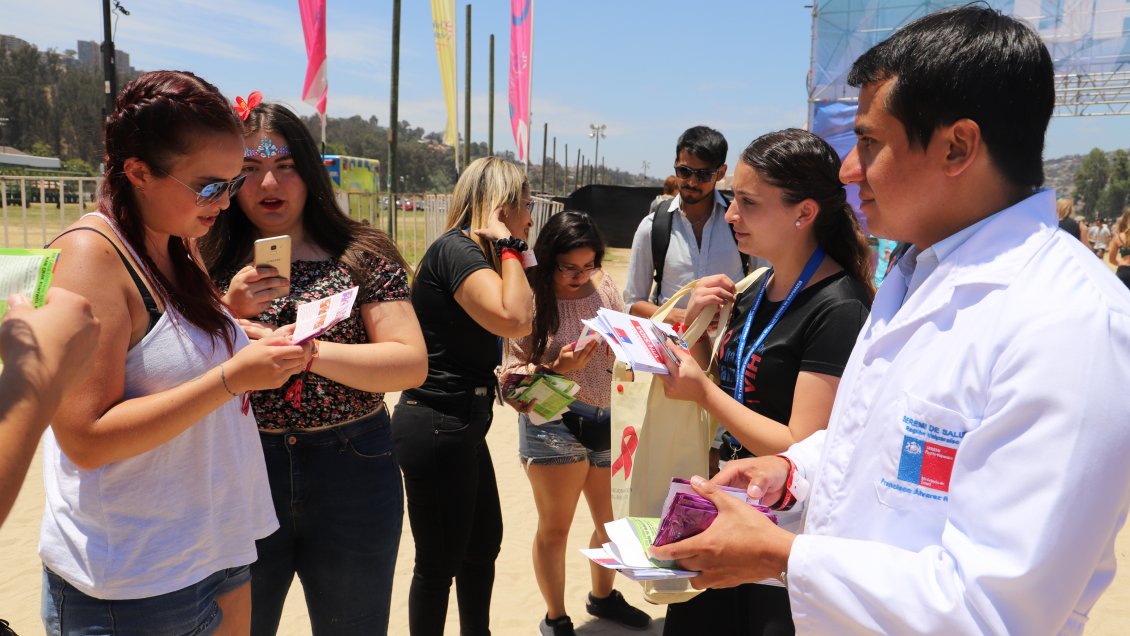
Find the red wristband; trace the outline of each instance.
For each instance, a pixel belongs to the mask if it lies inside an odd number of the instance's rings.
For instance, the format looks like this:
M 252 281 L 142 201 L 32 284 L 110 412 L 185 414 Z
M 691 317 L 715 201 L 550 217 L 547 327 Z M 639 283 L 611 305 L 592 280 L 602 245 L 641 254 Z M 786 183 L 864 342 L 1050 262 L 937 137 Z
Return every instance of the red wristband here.
M 793 462 L 786 456 L 779 454 L 775 456 L 782 458 L 788 463 L 789 468 L 782 498 L 775 504 L 769 508 L 780 511 L 789 511 L 797 502 L 797 497 L 793 494 L 792 489 L 796 468 Z
M 503 248 L 501 251 L 500 260 L 506 260 L 511 259 L 521 261 L 521 257 L 519 253 L 515 250 L 511 248 Z

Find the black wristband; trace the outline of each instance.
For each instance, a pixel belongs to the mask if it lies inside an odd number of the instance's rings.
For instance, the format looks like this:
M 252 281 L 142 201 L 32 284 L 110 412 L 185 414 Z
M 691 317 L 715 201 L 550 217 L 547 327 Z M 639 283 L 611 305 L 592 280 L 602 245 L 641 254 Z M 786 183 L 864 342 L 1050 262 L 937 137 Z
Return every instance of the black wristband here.
M 528 245 L 523 239 L 511 236 L 500 239 L 493 240 L 494 249 L 496 256 L 500 256 L 503 249 L 509 248 L 521 253 L 528 250 Z

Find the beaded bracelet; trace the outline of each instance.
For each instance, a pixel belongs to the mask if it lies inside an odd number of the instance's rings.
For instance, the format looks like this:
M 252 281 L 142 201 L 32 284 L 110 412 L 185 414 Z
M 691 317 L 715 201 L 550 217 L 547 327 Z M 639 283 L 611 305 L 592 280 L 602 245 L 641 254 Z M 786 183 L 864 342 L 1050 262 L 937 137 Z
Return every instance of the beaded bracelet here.
M 222 364 L 219 366 L 222 384 L 226 391 L 234 397 L 239 397 L 239 394 L 231 390 L 226 381 L 226 377 L 224 369 Z

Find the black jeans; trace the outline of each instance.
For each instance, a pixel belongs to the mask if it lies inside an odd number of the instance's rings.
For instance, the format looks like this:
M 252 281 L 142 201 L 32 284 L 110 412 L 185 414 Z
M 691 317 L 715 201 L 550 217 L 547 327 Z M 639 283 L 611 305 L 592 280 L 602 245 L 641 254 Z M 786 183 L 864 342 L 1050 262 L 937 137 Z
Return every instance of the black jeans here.
M 302 581 L 313 635 L 351 635 L 378 636 L 387 633 L 393 578 L 402 527 L 403 494 L 391 435 L 387 408 L 355 422 L 327 430 L 284 433 L 260 433 L 269 474 L 272 496 L 281 528 L 256 544 L 259 559 L 252 565 L 252 635 L 275 635 L 285 600 L 296 572 Z
M 481 395 L 456 396 L 427 404 L 409 393 L 403 393 L 392 418 L 393 435 L 405 483 L 409 521 L 415 543 L 415 565 L 409 595 L 409 625 L 412 636 L 440 635 L 444 630 L 451 584 L 455 580 L 461 631 L 463 635 L 489 634 L 489 612 L 497 557 L 502 541 L 502 520 L 496 479 L 485 436 L 491 424 L 493 403 L 492 392 Z
M 722 634 L 738 636 L 789 636 L 795 633 L 787 590 L 782 587 L 754 584 L 745 584 L 733 588 L 717 589 L 708 589 L 686 602 L 668 605 L 663 636 L 690 636 L 700 634 Z

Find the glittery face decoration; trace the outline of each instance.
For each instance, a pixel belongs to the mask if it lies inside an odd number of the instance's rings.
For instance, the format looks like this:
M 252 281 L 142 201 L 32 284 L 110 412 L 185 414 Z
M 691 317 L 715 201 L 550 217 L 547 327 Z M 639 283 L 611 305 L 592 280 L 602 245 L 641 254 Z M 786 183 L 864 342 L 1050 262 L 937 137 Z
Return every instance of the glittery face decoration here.
M 249 148 L 245 147 L 244 158 L 258 158 L 267 159 L 282 155 L 285 156 L 290 156 L 289 146 L 285 145 L 280 147 L 275 144 L 269 137 L 264 135 L 261 139 L 258 148 Z

